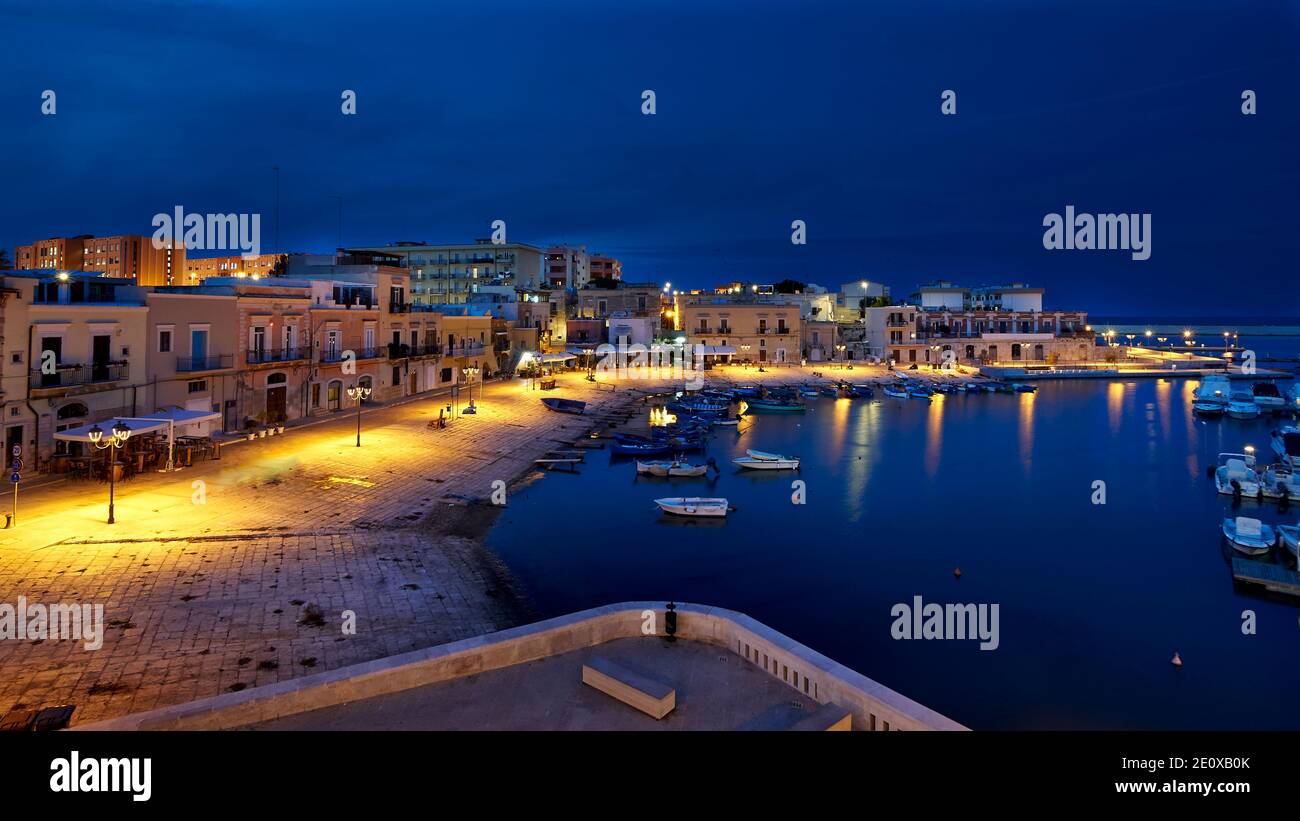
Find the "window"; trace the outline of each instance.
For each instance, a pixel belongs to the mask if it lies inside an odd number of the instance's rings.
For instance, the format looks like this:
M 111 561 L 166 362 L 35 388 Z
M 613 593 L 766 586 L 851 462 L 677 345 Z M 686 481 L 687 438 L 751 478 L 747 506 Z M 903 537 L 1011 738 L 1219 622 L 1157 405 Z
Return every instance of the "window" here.
M 158 353 L 169 353 L 172 349 L 172 329 L 159 329 L 158 334 Z
M 392 366 L 392 385 L 399 385 L 401 381 L 401 370 L 400 366 Z
M 321 401 L 320 383 L 313 383 L 311 387 L 311 404 L 314 409 L 320 407 Z
M 197 393 L 203 393 L 207 391 L 207 380 L 194 380 L 187 383 L 188 393 L 192 394 Z

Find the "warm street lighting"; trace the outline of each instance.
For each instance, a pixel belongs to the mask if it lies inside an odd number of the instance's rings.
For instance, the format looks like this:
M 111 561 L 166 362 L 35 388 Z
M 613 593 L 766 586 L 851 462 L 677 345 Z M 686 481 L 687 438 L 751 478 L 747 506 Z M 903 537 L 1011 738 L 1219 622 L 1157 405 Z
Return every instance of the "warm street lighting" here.
M 356 400 L 357 404 L 357 421 L 356 444 L 357 448 L 361 446 L 361 412 L 362 404 L 372 393 L 372 388 L 358 384 L 347 388 L 347 393 L 350 398 Z
M 470 388 L 470 394 L 471 404 L 473 399 L 472 392 L 473 379 L 480 373 L 480 368 L 477 366 L 468 366 L 462 369 L 462 371 L 467 377 L 467 383 Z M 482 382 L 480 382 L 480 402 L 483 398 L 482 387 Z
M 116 461 L 115 451 L 124 447 L 132 432 L 130 428 L 123 422 L 119 422 L 111 428 L 111 439 L 103 441 L 104 431 L 96 424 L 88 432 L 88 437 L 95 448 L 107 451 L 106 456 L 106 467 L 110 483 L 110 497 L 107 523 L 111 524 L 115 523 L 114 508 Z

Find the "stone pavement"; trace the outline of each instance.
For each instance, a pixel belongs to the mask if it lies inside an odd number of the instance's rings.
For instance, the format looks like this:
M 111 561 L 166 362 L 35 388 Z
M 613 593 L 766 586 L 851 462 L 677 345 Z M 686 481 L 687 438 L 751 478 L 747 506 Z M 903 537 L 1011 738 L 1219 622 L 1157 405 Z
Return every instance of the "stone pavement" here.
M 508 576 L 469 531 L 456 524 L 467 500 L 487 500 L 497 479 L 509 484 L 528 472 L 534 458 L 579 436 L 666 382 L 623 382 L 617 391 L 600 390 L 577 374 L 567 374 L 556 392 L 531 391 L 523 380 L 486 385 L 477 415 L 461 417 L 445 429 L 429 429 L 448 397 L 426 397 L 364 413 L 361 448 L 355 447 L 355 414 L 343 412 L 325 422 L 289 429 L 285 435 L 225 447 L 222 459 L 170 474 L 143 476 L 118 485 L 115 525 L 106 525 L 107 485 L 95 482 L 61 483 L 21 494 L 18 528 L 0 531 L 0 605 L 16 605 L 20 595 L 32 603 L 102 603 L 107 626 L 102 649 L 87 651 L 79 641 L 0 640 L 0 716 L 10 710 L 76 703 L 75 723 L 149 709 L 474 636 L 518 623 L 523 612 L 510 591 Z M 809 373 L 789 368 L 758 372 L 736 368 L 710 373 L 710 382 L 807 381 Z M 552 414 L 538 400 L 544 396 L 566 396 L 590 402 L 587 416 Z M 355 634 L 343 633 L 344 610 L 355 614 Z

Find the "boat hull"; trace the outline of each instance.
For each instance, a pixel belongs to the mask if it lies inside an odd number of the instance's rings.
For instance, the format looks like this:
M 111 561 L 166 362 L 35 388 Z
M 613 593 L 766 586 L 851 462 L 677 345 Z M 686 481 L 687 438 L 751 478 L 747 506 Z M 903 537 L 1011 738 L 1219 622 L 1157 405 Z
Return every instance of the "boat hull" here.
M 718 518 L 727 516 L 729 502 L 724 498 L 672 497 L 655 500 L 656 505 L 665 512 L 673 515 L 693 517 Z
M 800 462 L 796 459 L 760 459 L 748 456 L 734 458 L 732 463 L 744 469 L 757 470 L 798 470 Z

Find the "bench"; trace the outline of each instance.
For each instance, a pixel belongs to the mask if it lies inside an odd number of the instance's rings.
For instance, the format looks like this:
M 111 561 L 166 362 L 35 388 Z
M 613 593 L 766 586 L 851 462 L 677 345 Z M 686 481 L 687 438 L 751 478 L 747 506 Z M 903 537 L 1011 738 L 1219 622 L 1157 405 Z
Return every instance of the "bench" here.
M 846 709 L 832 703 L 826 703 L 810 714 L 798 721 L 789 728 L 792 731 L 850 731 L 852 727 L 852 714 Z
M 636 673 L 604 658 L 593 658 L 582 666 L 582 679 L 583 683 L 649 715 L 656 719 L 661 719 L 675 708 L 675 689 L 669 686 Z

